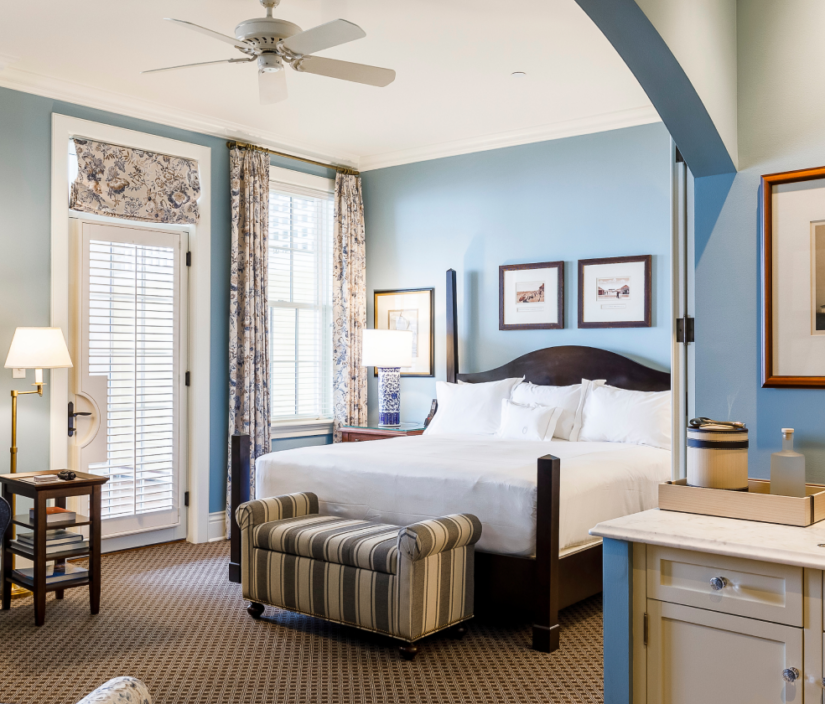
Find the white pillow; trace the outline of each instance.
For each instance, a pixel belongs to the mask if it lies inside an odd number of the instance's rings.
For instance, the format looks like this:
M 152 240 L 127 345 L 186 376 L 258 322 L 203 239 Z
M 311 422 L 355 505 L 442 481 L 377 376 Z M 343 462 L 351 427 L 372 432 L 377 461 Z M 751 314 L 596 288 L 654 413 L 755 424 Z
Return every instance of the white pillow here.
M 551 440 L 554 430 L 562 409 L 545 406 L 525 406 L 505 399 L 501 403 L 502 407 L 501 416 L 501 424 L 497 436 L 506 439 L 538 441 Z
M 671 450 L 671 391 L 645 392 L 627 390 L 605 385 L 590 390 L 584 407 L 580 440 L 587 442 L 615 442 L 651 446 Z
M 529 382 L 524 382 L 513 389 L 512 400 L 517 403 L 524 405 L 538 405 L 561 408 L 561 413 L 555 428 L 555 437 L 565 440 L 577 441 L 581 424 L 581 416 L 588 390 L 592 384 L 589 380 L 582 380 L 581 384 L 562 386 L 536 385 Z M 600 380 L 592 383 L 603 385 L 604 381 Z
M 494 382 L 457 384 L 440 381 L 436 382 L 436 391 L 438 403 L 438 409 L 432 421 L 424 433 L 433 435 L 454 433 L 477 435 L 494 435 L 501 425 L 501 400 L 509 399 L 512 389 L 523 380 L 514 378 Z

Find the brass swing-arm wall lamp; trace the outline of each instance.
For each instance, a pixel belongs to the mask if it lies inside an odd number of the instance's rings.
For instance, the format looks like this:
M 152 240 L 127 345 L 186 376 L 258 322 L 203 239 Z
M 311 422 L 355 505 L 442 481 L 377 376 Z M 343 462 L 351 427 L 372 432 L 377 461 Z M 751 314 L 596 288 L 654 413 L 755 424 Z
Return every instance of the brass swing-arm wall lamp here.
M 22 369 L 35 369 L 35 380 L 33 385 L 37 388 L 32 391 L 11 391 L 12 405 L 10 463 L 10 473 L 17 473 L 17 401 L 19 396 L 34 394 L 43 395 L 43 368 L 68 368 L 73 366 L 61 328 L 41 328 L 18 327 L 15 332 L 5 364 L 5 368 Z

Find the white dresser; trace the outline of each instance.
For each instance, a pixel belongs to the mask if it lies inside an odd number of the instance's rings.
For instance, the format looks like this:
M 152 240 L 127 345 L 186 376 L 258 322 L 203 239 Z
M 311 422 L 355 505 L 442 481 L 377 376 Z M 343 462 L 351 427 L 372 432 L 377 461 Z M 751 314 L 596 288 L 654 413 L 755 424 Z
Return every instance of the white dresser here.
M 604 538 L 605 704 L 775 704 L 783 702 L 823 704 L 825 665 L 823 661 L 823 571 L 825 567 L 825 523 L 803 528 L 653 510 L 601 523 L 590 532 Z

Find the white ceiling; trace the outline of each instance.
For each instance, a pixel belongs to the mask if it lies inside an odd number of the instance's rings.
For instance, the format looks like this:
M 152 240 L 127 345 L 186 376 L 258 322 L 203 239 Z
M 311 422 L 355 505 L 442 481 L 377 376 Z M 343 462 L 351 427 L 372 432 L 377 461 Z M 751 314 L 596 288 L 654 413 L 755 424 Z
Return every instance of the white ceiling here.
M 394 68 L 398 77 L 391 86 L 381 89 L 288 71 L 289 99 L 279 105 L 259 106 L 255 65 L 217 65 L 155 75 L 139 75 L 145 69 L 240 56 L 232 47 L 161 20 L 164 16 L 187 20 L 230 35 L 238 21 L 265 14 L 257 0 L 0 0 L 0 85 L 28 91 L 210 133 L 232 136 L 296 153 L 349 164 L 365 169 L 654 121 L 658 118 L 642 89 L 606 39 L 572 0 L 283 0 L 275 14 L 306 29 L 339 16 L 361 25 L 368 37 L 318 55 Z M 513 71 L 526 71 L 526 78 L 511 77 Z

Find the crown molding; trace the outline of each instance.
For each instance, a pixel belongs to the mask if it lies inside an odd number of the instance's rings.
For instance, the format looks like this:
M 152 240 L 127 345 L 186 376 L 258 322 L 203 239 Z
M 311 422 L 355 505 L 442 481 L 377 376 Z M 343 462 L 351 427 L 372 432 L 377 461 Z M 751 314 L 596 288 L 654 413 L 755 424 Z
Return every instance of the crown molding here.
M 361 172 L 418 162 L 514 146 L 594 133 L 635 126 L 660 122 L 661 118 L 652 106 L 629 109 L 507 132 L 494 134 L 380 154 L 365 156 L 360 159 L 359 168 Z
M 208 117 L 195 113 L 74 82 L 60 80 L 13 67 L 18 57 L 0 54 L 0 87 L 50 98 L 212 136 L 252 143 L 296 156 L 348 166 L 363 172 L 388 167 L 490 150 L 659 122 L 661 118 L 652 106 L 631 109 L 511 131 L 366 156 L 340 151 L 328 146 L 296 142 L 277 133 L 258 130 L 242 124 Z
M 242 124 L 208 117 L 195 113 L 74 82 L 65 81 L 32 72 L 20 70 L 10 65 L 17 58 L 0 54 L 0 87 L 71 103 L 216 137 L 252 143 L 293 155 L 358 168 L 359 156 L 314 144 L 296 142 L 276 133 L 258 130 Z

